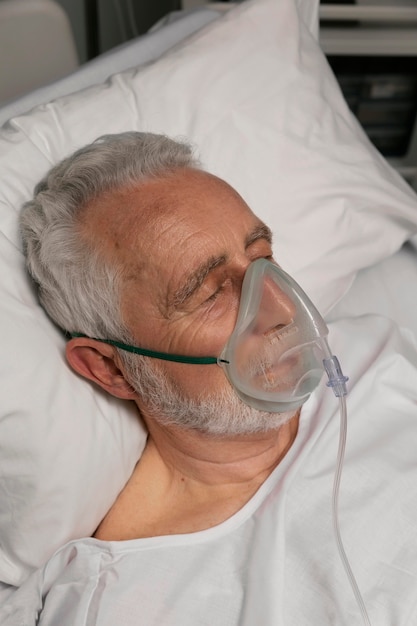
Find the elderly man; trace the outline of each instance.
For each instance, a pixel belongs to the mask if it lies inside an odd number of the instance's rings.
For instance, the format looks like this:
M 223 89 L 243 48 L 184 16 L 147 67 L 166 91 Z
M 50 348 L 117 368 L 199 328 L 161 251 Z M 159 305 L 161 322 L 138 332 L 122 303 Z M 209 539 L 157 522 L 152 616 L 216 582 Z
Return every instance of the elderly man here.
M 233 391 L 222 369 L 216 364 L 187 364 L 135 356 L 95 338 L 124 341 L 148 350 L 192 356 L 220 355 L 235 326 L 243 277 L 250 263 L 259 258 L 272 259 L 271 232 L 227 183 L 199 169 L 189 147 L 159 136 L 132 134 L 105 138 L 57 167 L 38 188 L 34 201 L 26 206 L 21 222 L 29 266 L 40 287 L 42 303 L 55 322 L 68 332 L 86 335 L 69 340 L 66 355 L 73 369 L 117 397 L 135 401 L 150 434 L 146 450 L 130 482 L 96 532 L 99 539 L 116 540 L 199 531 L 221 523 L 241 508 L 253 495 L 290 448 L 297 433 L 299 410 L 280 413 L 261 412 L 244 404 Z M 286 324 L 291 314 L 289 301 L 279 302 L 273 324 Z
M 36 189 L 34 198 L 22 211 L 21 226 L 29 270 L 39 286 L 41 302 L 55 323 L 68 333 L 67 359 L 75 371 L 116 397 L 135 402 L 149 433 L 147 445 L 128 483 L 91 538 L 77 540 L 63 547 L 15 596 L 14 606 L 26 605 L 25 624 L 115 625 L 248 626 L 350 624 L 369 620 L 358 590 L 353 594 L 340 562 L 331 530 L 331 494 L 337 443 L 334 397 L 324 390 L 306 402 L 321 378 L 323 360 L 342 395 L 345 381 L 327 347 L 325 325 L 304 293 L 272 261 L 271 232 L 227 183 L 201 170 L 189 146 L 154 134 L 127 133 L 102 138 L 54 167 Z M 398 495 L 403 475 L 390 469 L 388 481 L 385 456 L 378 453 L 375 459 L 370 453 L 366 493 L 379 496 L 378 504 L 369 509 L 360 505 L 362 524 L 348 523 L 350 544 L 376 625 L 411 624 L 417 618 L 415 596 L 417 548 L 410 543 L 411 530 L 404 522 L 400 526 L 401 537 L 392 536 L 392 512 L 384 506 Z M 356 492 L 375 430 L 362 422 L 361 406 L 368 407 L 363 399 L 356 405 L 357 462 L 349 466 L 349 506 L 358 506 Z M 405 621 L 398 618 L 398 596 L 382 596 L 380 589 L 396 580 L 400 564 L 407 573 L 399 577 Z M 376 538 L 371 527 L 383 510 L 387 521 Z M 399 500 L 404 508 L 416 502 L 407 492 Z M 391 423 L 384 413 L 383 392 L 379 423 Z M 388 336 L 390 327 L 378 321 L 382 335 Z M 366 332 L 356 325 L 358 343 Z M 352 372 L 354 383 L 364 374 Z M 12 621 L 18 615 L 9 606 Z M 382 571 L 385 583 L 377 579 Z

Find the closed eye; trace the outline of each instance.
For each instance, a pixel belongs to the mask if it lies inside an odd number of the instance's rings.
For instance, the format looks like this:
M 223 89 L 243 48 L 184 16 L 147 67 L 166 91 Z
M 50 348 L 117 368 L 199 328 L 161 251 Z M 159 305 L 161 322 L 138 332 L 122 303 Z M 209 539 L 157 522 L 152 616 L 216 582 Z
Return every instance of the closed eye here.
M 216 300 L 219 296 L 225 289 L 225 285 L 223 284 L 222 283 L 207 299 L 206 297 L 205 303 L 212 302 Z

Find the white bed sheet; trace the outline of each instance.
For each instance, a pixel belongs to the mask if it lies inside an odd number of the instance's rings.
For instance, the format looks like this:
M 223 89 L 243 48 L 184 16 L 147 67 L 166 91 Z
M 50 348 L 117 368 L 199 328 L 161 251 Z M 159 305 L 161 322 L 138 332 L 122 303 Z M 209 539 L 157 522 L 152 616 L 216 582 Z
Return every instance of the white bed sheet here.
M 415 240 L 406 243 L 397 253 L 375 265 L 359 272 L 348 292 L 330 312 L 327 317 L 327 321 L 332 321 L 346 317 L 357 317 L 365 314 L 376 313 L 396 321 L 400 326 L 411 329 L 417 338 L 417 241 Z
M 257 624 L 295 626 L 348 626 L 361 623 L 359 610 L 338 556 L 332 528 L 331 497 L 339 427 L 337 401 L 324 382 L 303 408 L 300 429 L 294 446 L 253 498 L 236 514 L 218 526 L 197 533 L 114 542 L 87 539 L 75 541 L 60 549 L 45 568 L 32 575 L 3 605 L 0 614 L 1 626 L 53 626 L 64 624 L 111 626 L 122 624 L 126 626 L 253 626 Z M 330 338 L 334 351 L 344 355 L 343 366 L 350 377 L 348 401 L 349 419 L 346 457 L 340 497 L 340 521 L 346 549 L 373 626 L 410 626 L 417 623 L 417 543 L 414 538 L 417 508 L 415 451 L 417 447 L 417 346 L 411 332 L 401 333 L 396 325 L 384 318 L 365 316 L 332 324 Z

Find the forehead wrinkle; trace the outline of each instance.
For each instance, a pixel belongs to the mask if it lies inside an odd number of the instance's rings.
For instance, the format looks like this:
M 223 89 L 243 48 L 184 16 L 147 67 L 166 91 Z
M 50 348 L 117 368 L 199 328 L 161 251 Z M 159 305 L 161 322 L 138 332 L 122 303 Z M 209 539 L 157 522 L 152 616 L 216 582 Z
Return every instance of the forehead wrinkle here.
M 218 256 L 213 256 L 200 265 L 196 270 L 192 272 L 175 292 L 172 296 L 167 298 L 167 309 L 169 310 L 174 309 L 180 306 L 188 299 L 199 289 L 210 272 L 221 265 L 224 265 L 228 259 L 226 253 Z

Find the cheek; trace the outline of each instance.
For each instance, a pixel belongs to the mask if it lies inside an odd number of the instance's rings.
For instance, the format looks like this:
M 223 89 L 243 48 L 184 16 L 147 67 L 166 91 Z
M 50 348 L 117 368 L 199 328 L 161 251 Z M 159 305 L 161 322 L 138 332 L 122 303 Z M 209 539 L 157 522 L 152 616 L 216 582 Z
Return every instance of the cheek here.
M 180 321 L 175 323 L 167 331 L 163 340 L 164 344 L 169 346 L 168 351 L 193 356 L 208 356 L 219 357 L 235 327 L 237 316 L 237 305 L 223 310 L 219 307 L 214 306 L 205 314 L 197 319 L 188 316 Z
M 185 397 L 196 400 L 206 398 L 222 391 L 231 386 L 230 385 L 223 368 L 216 364 L 204 365 L 184 364 L 164 362 L 163 367 L 164 371 L 172 385 Z
M 187 356 L 206 357 L 218 357 L 227 341 L 230 335 L 226 329 L 218 325 L 209 328 L 204 324 L 197 324 L 182 324 L 180 329 L 168 330 L 164 335 L 160 335 L 156 342 L 160 349 L 171 354 L 178 354 Z

